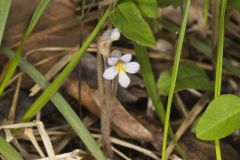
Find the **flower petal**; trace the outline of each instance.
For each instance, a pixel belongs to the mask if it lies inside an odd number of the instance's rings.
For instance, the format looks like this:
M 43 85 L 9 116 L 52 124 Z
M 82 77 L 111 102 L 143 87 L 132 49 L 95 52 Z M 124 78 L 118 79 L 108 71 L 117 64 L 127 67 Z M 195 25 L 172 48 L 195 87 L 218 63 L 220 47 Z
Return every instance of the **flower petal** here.
M 108 68 L 104 71 L 103 76 L 104 78 L 108 80 L 111 80 L 115 78 L 117 74 L 117 71 L 115 66 L 113 66 Z
M 112 33 L 111 29 L 109 29 L 105 31 L 100 38 L 103 40 L 107 41 L 111 41 L 111 31 Z
M 124 72 L 120 72 L 119 75 L 119 82 L 122 87 L 127 88 L 128 87 L 130 83 L 130 79 L 126 73 Z
M 116 28 L 114 29 L 112 29 L 111 36 L 110 36 L 112 41 L 116 41 L 120 39 L 120 33 L 118 29 Z
M 130 54 L 126 54 L 124 55 L 120 58 L 121 60 L 122 61 L 126 63 L 131 61 L 132 58 L 132 54 L 128 53 Z
M 105 32 L 103 32 L 102 36 L 110 38 L 112 31 L 112 29 L 110 29 L 106 30 Z
M 133 74 L 138 72 L 140 68 L 140 65 L 136 62 L 132 62 L 128 63 L 125 63 L 124 65 L 126 69 L 126 72 Z
M 119 58 L 117 57 L 112 57 L 108 58 L 108 64 L 111 65 L 115 65 L 119 60 Z

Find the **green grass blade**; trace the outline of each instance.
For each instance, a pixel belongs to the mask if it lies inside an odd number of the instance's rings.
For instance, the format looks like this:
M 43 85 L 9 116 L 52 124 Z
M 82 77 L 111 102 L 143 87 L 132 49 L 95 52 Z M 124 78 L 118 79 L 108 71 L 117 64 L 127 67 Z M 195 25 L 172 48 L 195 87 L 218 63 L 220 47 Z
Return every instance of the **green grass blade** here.
M 163 125 L 165 121 L 165 116 L 166 116 L 164 107 L 162 102 L 158 94 L 157 86 L 153 73 L 150 60 L 148 55 L 147 48 L 136 43 L 134 43 L 134 46 L 136 54 L 137 59 L 140 64 L 140 71 L 148 94 L 156 110 L 156 112 Z M 178 152 L 180 153 L 182 157 L 186 157 L 185 154 L 180 147 L 176 139 L 172 129 L 169 126 L 169 135 L 175 144 L 176 147 Z
M 24 35 L 23 40 L 22 38 L 21 43 L 23 43 L 24 44 L 30 35 L 37 24 L 42 14 L 46 8 L 49 2 L 49 0 L 41 0 L 41 1 L 35 10 L 30 22 L 29 26 L 28 26 L 27 30 Z
M 0 18 L 1 16 L 0 21 L 0 47 L 1 45 L 2 40 L 5 27 L 7 20 L 8 15 L 12 1 L 13 0 L 0 0 Z
M 5 160 L 23 160 L 23 159 L 20 154 L 16 151 L 14 147 L 7 142 L 4 138 L 0 137 L 0 155 L 2 155 Z
M 22 121 L 28 121 L 32 119 L 38 112 L 56 92 L 60 87 L 63 83 L 66 78 L 67 78 L 79 61 L 82 56 L 85 52 L 88 47 L 92 42 L 104 24 L 107 19 L 109 15 L 110 10 L 107 10 L 95 28 L 89 36 L 83 45 L 74 55 L 71 60 L 68 64 L 64 69 L 57 77 L 53 82 L 40 96 L 32 105 L 29 109 L 24 115 L 22 119 Z
M 184 40 L 187 23 L 188 16 L 190 5 L 191 0 L 185 0 L 184 3 L 183 18 L 180 29 L 178 41 L 177 40 L 176 52 L 174 60 L 173 69 L 172 73 L 168 98 L 167 105 L 166 113 L 166 117 L 164 127 L 163 143 L 162 148 L 162 160 L 166 160 L 166 155 L 167 139 L 168 135 L 169 123 L 171 108 L 174 91 L 175 86 L 177 78 L 178 69 L 180 61 L 183 44 Z
M 29 25 L 26 32 L 21 40 L 19 47 L 17 49 L 15 56 L 10 62 L 10 64 L 2 82 L 1 81 L 0 90 L 0 96 L 1 96 L 4 90 L 8 84 L 8 83 L 15 71 L 17 67 L 19 59 L 20 59 L 24 44 L 36 25 L 40 18 L 44 10 L 47 6 L 49 2 L 49 0 L 41 0 L 40 4 L 37 7 L 33 15 Z
M 97 159 L 101 160 L 105 160 L 105 157 L 92 137 L 90 133 L 83 123 L 79 118 L 72 108 L 68 103 L 62 96 L 61 94 L 57 92 L 57 93 L 52 96 L 51 100 L 64 117 L 72 127 L 87 147 Z M 19 63 L 19 65 L 23 71 L 24 71 L 38 84 L 43 88 L 46 89 L 49 85 L 49 83 L 41 73 L 29 63 L 25 60 L 20 58 Z M 10 50 L 6 48 L 2 48 L 3 53 L 8 57 L 12 59 L 14 55 L 14 53 Z

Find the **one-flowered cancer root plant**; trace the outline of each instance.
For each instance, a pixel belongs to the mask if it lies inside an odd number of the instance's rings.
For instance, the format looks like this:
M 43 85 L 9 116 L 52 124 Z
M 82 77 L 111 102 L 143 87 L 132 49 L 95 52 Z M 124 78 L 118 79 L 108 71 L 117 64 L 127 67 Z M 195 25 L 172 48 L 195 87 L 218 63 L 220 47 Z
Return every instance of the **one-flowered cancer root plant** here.
M 119 30 L 116 28 L 112 29 L 109 29 L 104 32 L 101 37 L 101 39 L 112 42 L 115 41 L 119 40 L 121 35 L 120 34 Z
M 104 59 L 104 62 L 107 61 L 107 57 L 108 58 L 110 53 L 111 47 L 112 42 L 119 40 L 121 35 L 118 29 L 116 28 L 112 29 L 109 29 L 104 32 L 103 33 L 100 37 L 98 43 L 98 47 L 99 53 L 101 53 Z
M 132 58 L 132 54 L 126 54 L 122 56 L 118 50 L 114 50 L 112 53 L 112 56 L 108 58 L 108 64 L 111 66 L 105 70 L 103 74 L 103 77 L 108 80 L 113 80 L 118 74 L 118 81 L 122 87 L 126 88 L 128 87 L 130 83 L 130 79 L 127 73 L 133 74 L 138 72 L 140 68 L 140 67 L 139 63 L 135 62 L 130 62 Z

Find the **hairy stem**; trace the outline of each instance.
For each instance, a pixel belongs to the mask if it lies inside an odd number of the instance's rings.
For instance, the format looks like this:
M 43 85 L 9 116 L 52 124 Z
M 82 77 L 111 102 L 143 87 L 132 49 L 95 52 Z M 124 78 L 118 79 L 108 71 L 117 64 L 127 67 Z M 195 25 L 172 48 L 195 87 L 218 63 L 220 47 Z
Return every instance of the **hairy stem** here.
M 100 104 L 101 112 L 101 125 L 102 141 L 103 149 L 108 157 L 111 158 L 113 157 L 113 152 L 111 148 L 110 136 L 111 130 L 111 112 L 112 114 L 111 107 L 112 107 L 110 103 L 111 101 L 111 81 L 104 81 L 102 75 L 103 75 L 103 63 L 102 56 L 100 52 L 98 52 L 97 59 L 98 60 L 97 64 L 98 80 L 98 86 L 101 100 Z M 106 65 L 106 64 L 104 65 L 105 67 Z

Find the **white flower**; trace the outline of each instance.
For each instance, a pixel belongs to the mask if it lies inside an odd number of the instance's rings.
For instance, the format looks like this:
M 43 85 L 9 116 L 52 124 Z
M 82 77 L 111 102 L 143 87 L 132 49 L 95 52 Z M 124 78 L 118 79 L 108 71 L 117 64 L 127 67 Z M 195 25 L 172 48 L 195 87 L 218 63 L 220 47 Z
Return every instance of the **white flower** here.
M 111 66 L 105 70 L 103 74 L 103 77 L 108 80 L 112 80 L 113 79 L 118 75 L 118 80 L 121 86 L 125 88 L 127 88 L 128 87 L 130 83 L 130 79 L 127 74 L 128 73 L 132 74 L 137 73 L 140 68 L 140 65 L 136 62 L 130 62 L 132 58 L 132 54 L 126 54 L 122 56 L 121 56 L 120 52 L 115 50 L 112 54 L 112 57 L 108 58 L 108 64 Z
M 118 29 L 116 28 L 114 29 L 109 29 L 104 32 L 101 37 L 103 38 L 101 39 L 112 41 L 110 42 L 116 41 L 120 39 L 120 33 Z

